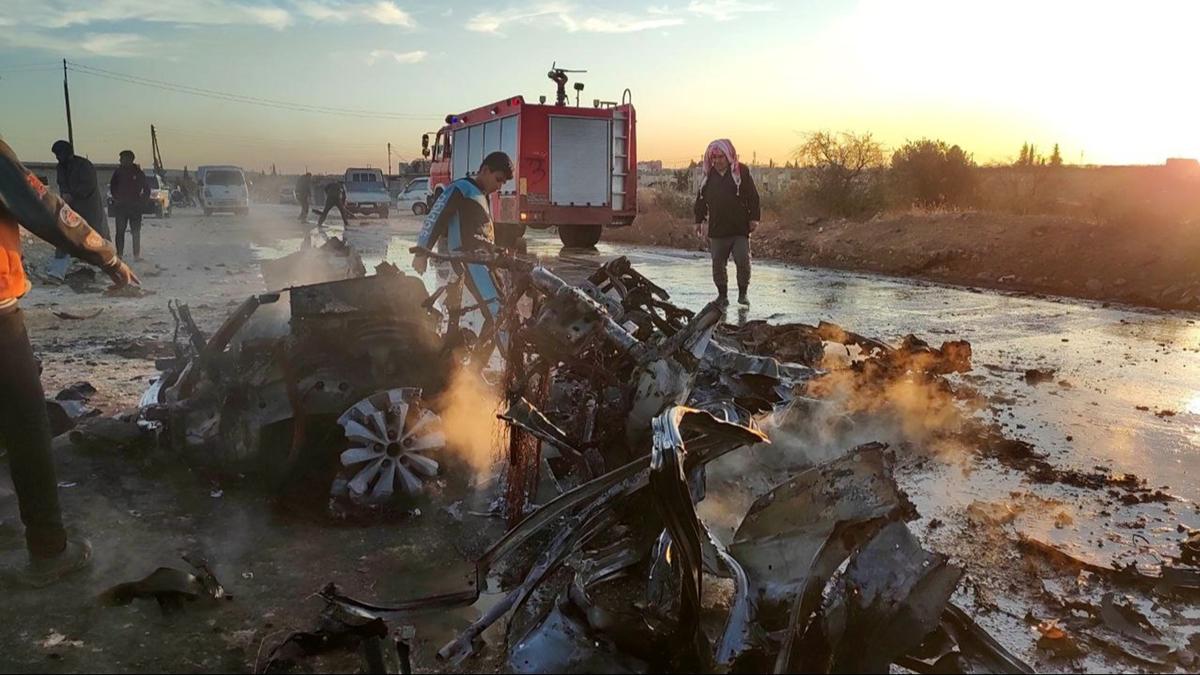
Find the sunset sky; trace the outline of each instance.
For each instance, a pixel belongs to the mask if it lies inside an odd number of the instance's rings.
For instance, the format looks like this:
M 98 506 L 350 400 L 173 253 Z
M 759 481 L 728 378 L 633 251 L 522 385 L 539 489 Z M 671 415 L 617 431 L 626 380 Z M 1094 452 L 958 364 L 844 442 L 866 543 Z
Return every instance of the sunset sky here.
M 698 156 L 713 137 L 730 137 L 746 159 L 786 161 L 806 132 L 820 129 L 870 131 L 890 147 L 925 135 L 960 144 L 982 162 L 1011 160 L 1025 140 L 1047 152 L 1057 141 L 1068 163 L 1160 163 L 1168 156 L 1200 157 L 1200 95 L 1195 84 L 1195 32 L 1200 24 L 1200 3 L 921 1 L 802 2 L 782 0 L 685 0 L 647 4 L 526 1 L 440 2 L 389 0 L 0 0 L 0 134 L 26 159 L 49 159 L 51 141 L 66 135 L 59 59 L 78 63 L 81 71 L 69 74 L 78 151 L 98 161 L 113 161 L 125 146 L 149 159 L 149 124 L 156 124 L 167 166 L 233 162 L 251 169 L 338 171 L 349 165 L 386 165 L 386 143 L 405 160 L 418 156 L 420 133 L 435 130 L 444 116 L 518 93 L 531 100 L 554 91 L 545 76 L 552 62 L 587 70 L 583 98 L 617 100 L 627 86 L 639 111 L 639 156 L 679 166 Z M 257 105 L 177 91 L 183 87 L 263 100 Z M 114 79 L 131 77 L 168 84 L 151 86 Z M 359 114 L 316 112 L 313 108 L 365 111 Z

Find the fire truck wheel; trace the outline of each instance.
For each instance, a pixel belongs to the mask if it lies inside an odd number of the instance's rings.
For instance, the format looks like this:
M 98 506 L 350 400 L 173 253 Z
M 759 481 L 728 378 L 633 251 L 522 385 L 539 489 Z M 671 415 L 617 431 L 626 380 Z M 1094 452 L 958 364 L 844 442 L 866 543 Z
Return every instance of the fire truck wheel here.
M 496 243 L 505 248 L 513 249 L 517 248 L 526 231 L 526 226 L 522 224 L 499 223 L 495 225 L 495 231 Z
M 577 225 L 575 226 L 559 226 L 559 233 L 560 239 L 565 247 L 576 248 L 590 248 L 595 246 L 599 242 L 602 231 L 602 225 Z

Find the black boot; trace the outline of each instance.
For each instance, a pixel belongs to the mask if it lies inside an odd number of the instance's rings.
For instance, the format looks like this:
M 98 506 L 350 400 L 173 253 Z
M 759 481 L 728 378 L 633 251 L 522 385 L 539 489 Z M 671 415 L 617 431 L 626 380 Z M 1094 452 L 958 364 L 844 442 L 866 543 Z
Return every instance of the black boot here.
M 745 306 L 749 306 L 750 303 L 748 297 L 746 288 L 739 288 L 738 304 Z
M 718 292 L 717 301 L 720 305 L 725 306 L 729 305 L 728 296 L 728 291 L 727 287 L 718 287 Z

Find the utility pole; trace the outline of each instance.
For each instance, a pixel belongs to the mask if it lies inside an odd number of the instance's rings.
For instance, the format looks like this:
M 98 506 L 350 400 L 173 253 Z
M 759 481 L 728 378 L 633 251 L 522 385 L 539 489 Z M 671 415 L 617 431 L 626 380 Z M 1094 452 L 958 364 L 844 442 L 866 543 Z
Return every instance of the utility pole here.
M 69 94 L 69 89 L 67 75 L 67 62 L 63 58 L 63 83 L 65 107 L 68 130 L 68 141 L 74 148 L 73 130 Z
M 165 175 L 165 169 L 162 162 L 155 127 L 152 123 L 150 127 L 152 146 L 152 161 L 155 173 L 158 175 Z
M 388 159 L 388 175 L 392 175 L 392 168 L 391 153 L 392 155 L 391 147 L 391 143 L 389 142 L 387 143 Z

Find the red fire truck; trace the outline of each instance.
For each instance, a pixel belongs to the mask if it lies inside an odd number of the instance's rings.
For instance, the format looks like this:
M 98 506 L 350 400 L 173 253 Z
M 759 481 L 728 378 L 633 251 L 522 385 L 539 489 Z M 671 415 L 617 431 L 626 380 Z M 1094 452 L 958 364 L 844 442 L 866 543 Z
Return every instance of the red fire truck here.
M 512 245 L 524 234 L 526 227 L 540 228 L 557 227 L 564 246 L 589 247 L 598 243 L 603 227 L 631 225 L 637 212 L 636 116 L 628 88 L 619 103 L 595 99 L 590 107 L 580 107 L 578 99 L 584 85 L 575 83 L 576 105 L 568 105 L 565 87 L 568 71 L 554 67 L 548 75 L 558 85 L 555 104 L 546 104 L 544 95 L 537 104 L 528 103 L 519 95 L 446 118 L 446 125 L 438 131 L 431 148 L 429 134 L 422 137 L 423 154 L 431 158 L 430 187 L 434 201 L 451 181 L 474 173 L 487 153 L 502 149 L 514 160 L 515 176 L 501 191 L 492 196 L 492 210 L 498 244 Z

